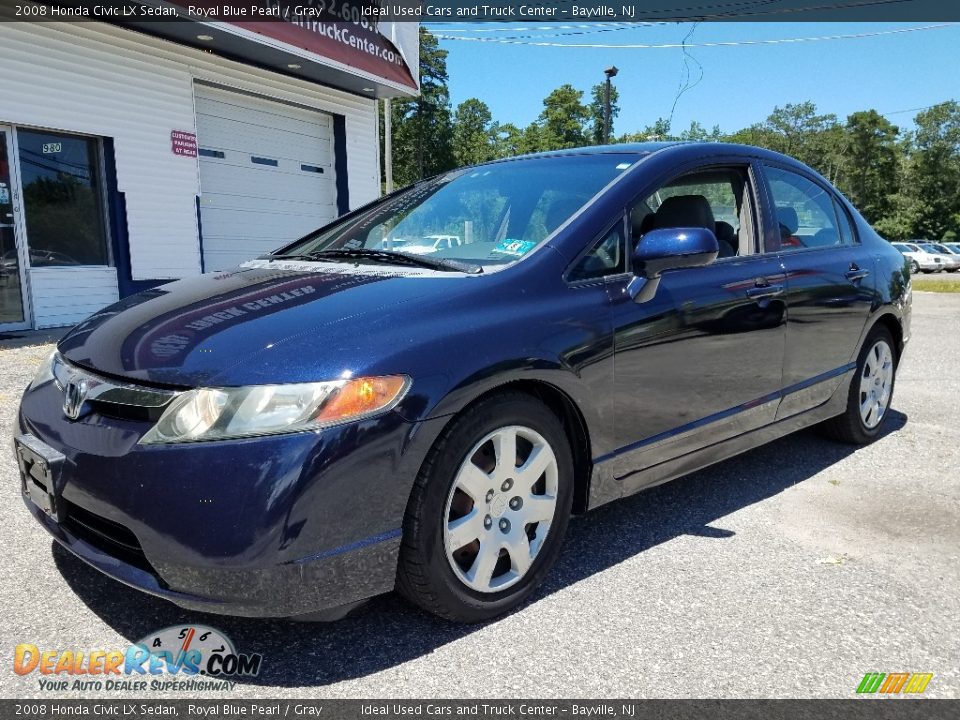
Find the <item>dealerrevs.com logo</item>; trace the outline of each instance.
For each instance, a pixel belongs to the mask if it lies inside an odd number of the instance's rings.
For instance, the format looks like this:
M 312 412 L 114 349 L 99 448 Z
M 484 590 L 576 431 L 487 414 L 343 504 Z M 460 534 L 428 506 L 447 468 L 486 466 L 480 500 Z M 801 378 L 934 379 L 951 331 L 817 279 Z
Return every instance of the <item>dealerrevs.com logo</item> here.
M 901 694 L 908 695 L 922 694 L 933 677 L 933 673 L 916 673 L 897 672 L 893 673 L 866 673 L 856 690 L 857 694 L 871 694 L 878 693 L 890 695 L 897 695 Z
M 230 639 L 223 633 L 213 628 L 199 625 L 169 627 L 149 635 L 124 649 L 56 650 L 40 648 L 35 644 L 23 643 L 15 647 L 13 670 L 20 676 L 38 675 L 39 689 L 49 691 L 142 691 L 151 690 L 174 691 L 228 691 L 233 689 L 237 678 L 258 676 L 262 665 L 262 655 L 255 653 L 238 653 Z

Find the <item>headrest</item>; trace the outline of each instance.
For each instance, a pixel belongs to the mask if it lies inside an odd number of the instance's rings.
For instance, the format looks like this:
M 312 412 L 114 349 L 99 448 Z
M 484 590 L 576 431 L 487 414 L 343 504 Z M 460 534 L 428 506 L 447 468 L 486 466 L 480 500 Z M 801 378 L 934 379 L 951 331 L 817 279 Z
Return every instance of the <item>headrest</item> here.
M 778 222 L 786 228 L 792 236 L 799 228 L 799 220 L 795 209 L 791 206 L 777 206 L 777 212 Z
M 682 195 L 667 198 L 656 212 L 653 227 L 658 228 L 701 227 L 715 232 L 715 223 L 713 214 L 709 203 L 703 195 Z
M 715 234 L 717 239 L 732 243 L 732 242 L 736 235 L 736 233 L 732 225 L 724 221 L 716 221 Z

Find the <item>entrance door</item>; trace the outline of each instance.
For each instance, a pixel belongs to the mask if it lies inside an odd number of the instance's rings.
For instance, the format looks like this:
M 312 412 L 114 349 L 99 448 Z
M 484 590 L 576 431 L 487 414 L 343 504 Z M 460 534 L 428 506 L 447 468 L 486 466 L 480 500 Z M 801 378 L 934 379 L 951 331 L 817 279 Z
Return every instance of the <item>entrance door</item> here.
M 0 332 L 25 328 L 30 325 L 25 310 L 24 276 L 23 257 L 18 239 L 17 216 L 19 209 L 18 195 L 13 186 L 13 165 L 12 134 L 8 126 L 0 126 Z

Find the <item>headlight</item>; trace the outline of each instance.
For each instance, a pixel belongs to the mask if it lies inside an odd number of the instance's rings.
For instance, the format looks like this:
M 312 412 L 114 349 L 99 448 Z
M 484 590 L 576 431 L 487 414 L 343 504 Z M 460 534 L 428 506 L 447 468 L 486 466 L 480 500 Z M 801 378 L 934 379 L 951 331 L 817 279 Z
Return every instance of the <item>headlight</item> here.
M 141 438 L 140 443 L 147 444 L 219 440 L 313 430 L 367 418 L 390 410 L 402 400 L 411 385 L 408 376 L 387 376 L 314 383 L 253 386 L 233 388 L 200 388 L 183 393 L 173 400 L 156 424 Z
M 37 371 L 29 387 L 37 387 L 54 379 L 54 364 L 59 359 L 59 354 L 55 349 L 44 359 Z

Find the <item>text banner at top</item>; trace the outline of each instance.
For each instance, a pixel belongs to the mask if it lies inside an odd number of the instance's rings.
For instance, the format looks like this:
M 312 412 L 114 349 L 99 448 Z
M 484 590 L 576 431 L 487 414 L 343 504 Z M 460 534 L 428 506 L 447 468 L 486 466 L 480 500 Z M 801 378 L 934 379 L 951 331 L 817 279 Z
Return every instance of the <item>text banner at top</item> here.
M 7 20 L 95 20 L 143 22 L 183 19 L 207 21 L 308 23 L 315 22 L 361 22 L 374 26 L 381 21 L 442 23 L 451 22 L 626 22 L 647 23 L 689 21 L 768 21 L 947 22 L 960 21 L 960 3 L 949 0 L 721 0 L 693 3 L 683 0 L 637 0 L 622 2 L 598 0 L 531 0 L 527 1 L 467 0 L 58 0 L 0 0 L 0 4 L 14 11 L 0 14 Z M 46 8 L 41 12 L 27 10 L 29 6 Z

